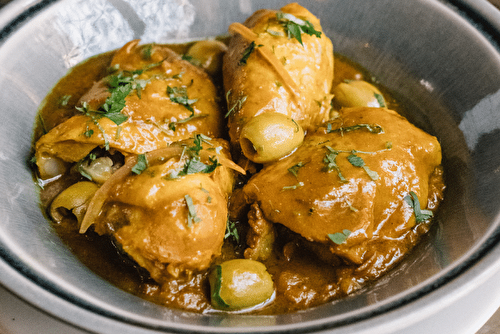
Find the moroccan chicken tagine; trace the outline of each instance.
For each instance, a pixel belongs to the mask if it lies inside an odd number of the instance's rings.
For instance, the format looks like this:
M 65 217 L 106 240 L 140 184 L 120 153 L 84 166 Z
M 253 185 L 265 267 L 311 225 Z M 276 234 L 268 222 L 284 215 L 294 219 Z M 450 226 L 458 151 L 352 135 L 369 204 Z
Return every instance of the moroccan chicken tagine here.
M 341 56 L 334 56 L 332 43 L 322 30 L 318 18 L 296 3 L 277 10 L 260 9 L 243 22 L 229 25 L 230 36 L 178 45 L 142 44 L 135 39 L 118 50 L 95 56 L 76 66 L 56 84 L 39 109 L 31 162 L 40 190 L 42 206 L 64 242 L 86 266 L 116 286 L 155 303 L 196 312 L 251 312 L 257 314 L 280 314 L 316 306 L 355 292 L 395 266 L 429 229 L 431 220 L 443 197 L 444 186 L 440 144 L 436 138 L 411 124 L 401 113 L 403 107 L 364 70 Z

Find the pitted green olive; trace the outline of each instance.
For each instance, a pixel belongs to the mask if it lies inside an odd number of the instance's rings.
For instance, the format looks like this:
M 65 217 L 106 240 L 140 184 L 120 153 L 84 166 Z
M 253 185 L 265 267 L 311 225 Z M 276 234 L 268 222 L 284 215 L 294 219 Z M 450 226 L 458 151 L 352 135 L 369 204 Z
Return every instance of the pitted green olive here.
M 249 159 L 257 163 L 265 163 L 277 160 L 287 155 L 297 148 L 303 142 L 304 136 L 304 132 L 301 126 L 288 116 L 278 113 L 272 112 L 264 113 L 252 118 L 248 123 L 243 126 L 240 135 L 240 146 L 245 156 Z
M 186 54 L 194 59 L 193 60 L 206 70 L 209 74 L 214 75 L 221 70 L 222 66 L 222 60 L 223 56 L 227 49 L 227 46 L 223 43 L 219 41 L 215 40 L 204 40 L 195 43 L 191 46 Z
M 382 94 L 375 86 L 365 81 L 360 80 L 356 80 L 345 83 L 338 84 L 333 90 L 334 98 L 337 103 L 344 107 L 368 107 L 385 108 L 386 104 Z
M 211 293 L 211 303 L 214 308 L 225 310 L 239 310 L 252 307 L 263 303 L 273 296 L 274 290 L 274 285 L 271 277 L 263 263 L 257 261 L 245 259 L 237 259 L 226 261 L 212 269 L 209 278 Z
M 52 202 L 50 208 L 50 215 L 56 222 L 60 222 L 63 218 L 63 213 L 61 212 L 61 208 L 68 210 L 76 217 L 79 224 L 81 223 L 85 214 L 89 202 L 99 188 L 94 182 L 83 181 L 72 185 L 60 193 Z

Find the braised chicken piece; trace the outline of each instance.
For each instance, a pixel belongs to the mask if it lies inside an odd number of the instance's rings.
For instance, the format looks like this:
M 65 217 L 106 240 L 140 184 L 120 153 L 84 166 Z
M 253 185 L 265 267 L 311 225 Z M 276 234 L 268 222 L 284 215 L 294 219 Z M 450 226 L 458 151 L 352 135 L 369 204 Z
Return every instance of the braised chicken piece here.
M 42 204 L 54 222 L 55 229 L 83 263 L 113 284 L 146 300 L 170 307 L 197 312 L 247 312 L 266 315 L 288 313 L 324 304 L 353 292 L 391 269 L 417 244 L 420 236 L 429 230 L 431 219 L 443 197 L 444 185 L 439 140 L 411 124 L 397 112 L 405 109 L 359 66 L 338 56 L 335 61 L 336 77 L 333 81 L 333 48 L 318 19 L 306 9 L 294 3 L 277 10 L 258 10 L 244 22 L 229 25 L 230 39 L 217 38 L 180 45 L 141 44 L 135 39 L 118 50 L 99 55 L 76 66 L 57 84 L 41 105 L 35 133 L 34 159 Z M 225 97 L 227 111 L 219 106 Z
M 36 142 L 36 159 L 42 179 L 54 176 L 53 165 L 79 161 L 84 158 L 98 146 L 110 150 L 117 150 L 125 155 L 139 154 L 166 147 L 173 142 L 190 138 L 196 133 L 202 133 L 210 137 L 221 137 L 223 128 L 222 123 L 223 116 L 218 104 L 217 91 L 209 76 L 201 69 L 184 60 L 177 54 L 164 45 L 139 45 L 138 39 L 128 43 L 115 53 L 110 65 L 111 74 L 96 82 L 90 90 L 81 97 L 77 107 L 79 113 L 55 127 Z
M 302 127 L 306 131 L 311 130 L 329 118 L 333 72 L 333 48 L 330 39 L 322 32 L 319 20 L 306 9 L 294 3 L 285 6 L 278 11 L 266 9 L 258 10 L 242 24 L 233 22 L 228 29 L 233 35 L 224 59 L 223 68 L 224 85 L 226 92 L 229 119 L 228 124 L 230 137 L 233 144 L 239 145 L 241 131 L 252 118 L 267 113 L 277 113 L 285 115 Z M 244 150 L 247 157 L 253 160 Z
M 83 233 L 92 224 L 97 233 L 111 235 L 121 250 L 132 258 L 142 267 L 148 270 L 152 278 L 158 282 L 164 282 L 167 276 L 177 277 L 180 273 L 204 270 L 209 267 L 213 259 L 220 254 L 226 228 L 227 214 L 227 202 L 233 186 L 233 177 L 231 168 L 237 168 L 228 155 L 227 143 L 221 140 L 211 140 L 207 137 L 196 135 L 195 139 L 179 142 L 167 148 L 154 151 L 130 160 L 101 186 L 90 203 L 81 227 Z
M 363 269 L 365 275 L 374 278 L 391 266 L 396 259 L 406 254 L 415 237 L 420 234 L 419 225 L 430 218 L 442 197 L 443 190 L 440 146 L 436 138 L 415 127 L 395 112 L 386 108 L 361 108 L 342 109 L 340 116 L 313 134 L 307 136 L 303 144 L 292 155 L 265 167 L 248 181 L 244 188 L 247 203 L 254 204 L 249 214 L 250 225 L 263 230 L 262 218 L 272 223 L 278 223 L 298 234 L 323 258 L 332 257 L 329 253 Z M 270 234 L 275 232 L 267 227 L 268 233 L 259 237 L 265 240 L 275 240 Z M 260 257 L 251 247 L 245 254 L 252 258 Z M 258 231 L 250 233 L 251 244 L 260 245 L 255 240 Z

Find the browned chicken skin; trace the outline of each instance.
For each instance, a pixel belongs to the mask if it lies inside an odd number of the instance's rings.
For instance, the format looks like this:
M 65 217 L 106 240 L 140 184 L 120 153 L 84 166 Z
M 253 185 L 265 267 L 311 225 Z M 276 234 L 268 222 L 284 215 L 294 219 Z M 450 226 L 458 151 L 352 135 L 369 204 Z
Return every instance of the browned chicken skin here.
M 274 112 L 286 115 L 293 119 L 306 130 L 312 129 L 329 118 L 331 96 L 330 92 L 333 76 L 333 48 L 330 39 L 322 33 L 319 20 L 306 9 L 295 3 L 281 8 L 280 13 L 287 13 L 310 22 L 321 35 L 318 37 L 314 35 L 302 34 L 302 45 L 298 40 L 288 37 L 284 27 L 277 19 L 277 11 L 264 9 L 257 11 L 242 24 L 234 23 L 228 28 L 233 35 L 224 59 L 223 73 L 225 90 L 227 94 L 230 113 L 228 126 L 232 143 L 238 143 L 241 128 L 252 117 L 268 112 Z M 248 52 L 248 47 L 253 41 L 254 49 L 242 65 L 242 60 Z
M 207 269 L 215 257 L 219 256 L 224 238 L 227 218 L 227 201 L 233 186 L 232 164 L 228 159 L 226 142 L 214 140 L 202 144 L 204 148 L 194 158 L 198 160 L 193 162 L 185 152 L 185 148 L 193 148 L 193 140 L 187 140 L 173 145 L 167 149 L 151 152 L 149 165 L 146 171 L 138 175 L 132 173 L 116 182 L 111 179 L 112 184 L 106 195 L 106 199 L 95 221 L 95 231 L 101 234 L 110 234 L 116 241 L 122 250 L 132 258 L 142 267 L 148 270 L 152 278 L 159 282 L 164 282 L 170 275 L 175 277 L 184 272 L 194 272 Z M 199 161 L 209 166 L 213 165 L 212 160 L 225 165 L 215 166 L 213 171 L 181 175 L 187 164 Z
M 342 110 L 338 118 L 305 139 L 304 143 L 292 155 L 277 162 L 266 166 L 245 185 L 244 190 L 248 203 L 257 203 L 265 218 L 272 222 L 282 224 L 308 241 L 315 248 L 328 248 L 330 252 L 359 266 L 364 266 L 374 253 L 385 254 L 384 258 L 369 265 L 377 267 L 378 274 L 393 262 L 395 253 L 405 254 L 411 244 L 406 238 L 415 233 L 416 214 L 405 198 L 413 191 L 418 197 L 421 209 L 435 208 L 442 197 L 441 153 L 440 146 L 436 139 L 417 128 L 395 112 L 380 108 L 353 108 Z M 342 242 L 334 243 L 329 236 L 347 231 L 348 237 Z M 368 271 L 374 268 L 364 268 Z
M 118 71 L 114 74 L 132 78 L 132 73 L 119 71 L 142 71 L 133 78 L 140 85 L 131 91 L 125 99 L 125 105 L 121 112 L 127 119 L 122 124 L 117 124 L 109 118 L 91 112 L 100 108 L 110 95 L 108 84 L 111 79 L 107 77 L 97 82 L 80 100 L 82 105 L 86 103 L 88 112 L 74 116 L 54 128 L 36 142 L 36 157 L 39 168 L 46 158 L 56 157 L 64 161 L 75 162 L 85 157 L 97 146 L 108 146 L 125 154 L 139 154 L 168 146 L 170 143 L 192 137 L 196 133 L 202 133 L 210 137 L 221 137 L 223 116 L 218 104 L 216 88 L 206 73 L 201 69 L 189 63 L 165 46 L 154 45 L 147 51 L 150 56 L 144 57 L 145 47 L 138 45 L 139 40 L 133 40 L 117 51 L 112 60 L 110 67 Z M 188 97 L 192 112 L 176 98 Z M 41 173 L 43 178 L 43 167 Z

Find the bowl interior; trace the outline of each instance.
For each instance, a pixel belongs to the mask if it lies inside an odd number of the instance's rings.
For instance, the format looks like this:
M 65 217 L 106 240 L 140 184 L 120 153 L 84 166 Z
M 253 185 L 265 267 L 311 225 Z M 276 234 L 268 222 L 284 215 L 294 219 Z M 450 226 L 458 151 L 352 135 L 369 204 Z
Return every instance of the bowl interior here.
M 120 321 L 150 328 L 179 330 L 207 326 L 217 332 L 224 332 L 219 326 L 245 326 L 257 332 L 263 328 L 282 330 L 321 326 L 333 327 L 367 317 L 420 297 L 462 272 L 489 247 L 496 246 L 500 193 L 500 119 L 496 114 L 500 106 L 500 54 L 493 41 L 443 1 L 414 0 L 410 2 L 378 1 L 312 0 L 299 2 L 320 18 L 325 33 L 332 39 L 335 51 L 361 64 L 408 107 L 407 117 L 418 126 L 436 136 L 442 144 L 447 185 L 444 201 L 438 213 L 432 230 L 396 269 L 353 296 L 299 313 L 269 317 L 233 315 L 197 315 L 168 309 L 146 302 L 115 288 L 80 264 L 59 239 L 39 209 L 37 189 L 28 166 L 32 140 L 32 132 L 38 106 L 50 89 L 69 68 L 87 57 L 119 47 L 131 39 L 140 38 L 145 42 L 179 42 L 225 34 L 229 23 L 242 20 L 259 8 L 279 8 L 289 1 L 252 0 L 246 1 L 217 0 L 179 1 L 72 0 L 41 3 L 13 22 L 0 27 L 0 99 L 1 103 L 0 124 L 0 217 L 0 259 L 3 266 L 8 266 L 41 288 L 93 313 Z M 5 271 L 0 277 L 1 283 L 23 296 L 19 285 Z M 32 302 L 44 308 L 44 302 L 34 296 Z

